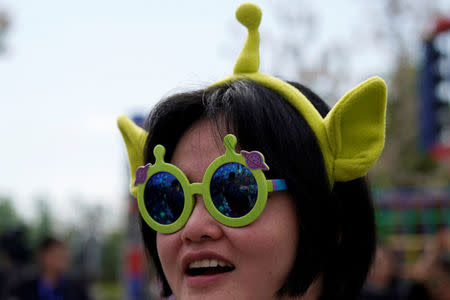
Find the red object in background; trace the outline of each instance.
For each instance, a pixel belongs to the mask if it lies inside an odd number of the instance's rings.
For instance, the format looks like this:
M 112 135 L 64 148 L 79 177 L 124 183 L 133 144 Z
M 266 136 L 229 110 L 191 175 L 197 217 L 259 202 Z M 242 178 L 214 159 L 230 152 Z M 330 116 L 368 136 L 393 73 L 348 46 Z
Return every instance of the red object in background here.
M 128 248 L 126 255 L 126 268 L 127 274 L 129 274 L 133 276 L 142 276 L 142 274 L 144 270 L 143 266 L 147 265 L 146 264 L 146 259 L 144 253 L 141 248 L 142 247 L 136 246 L 132 246 Z
M 445 31 L 450 30 L 450 18 L 442 16 L 441 16 L 436 19 L 433 31 L 432 30 L 432 35 L 433 37 L 440 33 Z
M 436 160 L 440 160 L 447 157 L 450 157 L 450 146 L 436 144 L 432 146 L 430 150 L 431 157 Z

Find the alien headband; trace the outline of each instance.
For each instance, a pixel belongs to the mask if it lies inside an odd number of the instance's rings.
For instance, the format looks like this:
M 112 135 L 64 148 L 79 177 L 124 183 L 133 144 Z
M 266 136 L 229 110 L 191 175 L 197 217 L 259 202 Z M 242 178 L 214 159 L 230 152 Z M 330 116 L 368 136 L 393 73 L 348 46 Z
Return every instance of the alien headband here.
M 324 119 L 311 103 L 301 92 L 291 85 L 281 80 L 259 72 L 259 34 L 258 29 L 261 19 L 262 13 L 259 7 L 251 3 L 244 3 L 237 8 L 236 17 L 248 30 L 248 37 L 235 65 L 233 74 L 215 83 L 211 87 L 222 86 L 234 81 L 245 79 L 254 81 L 277 92 L 287 100 L 305 119 L 315 134 L 321 149 L 331 189 L 335 181 L 344 182 L 364 176 L 379 156 L 384 146 L 386 105 L 387 88 L 385 82 L 380 77 L 373 77 L 363 82 L 345 94 L 332 109 Z M 118 125 L 122 133 L 126 145 L 129 158 L 131 179 L 130 190 L 133 195 L 137 196 L 137 189 L 134 185 L 135 181 L 135 174 L 138 167 L 144 165 L 144 159 L 143 150 L 148 133 L 136 125 L 125 116 L 119 116 Z

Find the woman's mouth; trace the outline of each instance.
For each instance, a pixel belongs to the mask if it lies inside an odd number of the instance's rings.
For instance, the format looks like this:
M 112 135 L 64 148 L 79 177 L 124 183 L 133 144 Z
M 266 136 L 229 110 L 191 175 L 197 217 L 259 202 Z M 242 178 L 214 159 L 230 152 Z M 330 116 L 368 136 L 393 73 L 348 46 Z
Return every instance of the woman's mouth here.
M 230 272 L 236 268 L 234 266 L 226 262 L 220 260 L 214 259 L 203 259 L 201 260 L 197 260 L 190 263 L 185 273 L 189 276 L 204 276 L 220 274 Z

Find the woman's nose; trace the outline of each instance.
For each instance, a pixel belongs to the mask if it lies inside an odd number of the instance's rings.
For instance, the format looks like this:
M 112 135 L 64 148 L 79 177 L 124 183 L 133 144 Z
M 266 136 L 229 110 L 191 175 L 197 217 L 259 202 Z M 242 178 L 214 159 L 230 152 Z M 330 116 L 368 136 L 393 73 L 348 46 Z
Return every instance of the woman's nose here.
M 223 230 L 222 225 L 212 217 L 205 206 L 202 196 L 198 195 L 195 195 L 195 200 L 194 207 L 192 213 L 184 227 L 182 228 L 182 232 L 181 237 L 183 242 L 188 243 L 195 243 L 202 242 L 210 240 L 216 240 L 220 239 L 223 235 Z

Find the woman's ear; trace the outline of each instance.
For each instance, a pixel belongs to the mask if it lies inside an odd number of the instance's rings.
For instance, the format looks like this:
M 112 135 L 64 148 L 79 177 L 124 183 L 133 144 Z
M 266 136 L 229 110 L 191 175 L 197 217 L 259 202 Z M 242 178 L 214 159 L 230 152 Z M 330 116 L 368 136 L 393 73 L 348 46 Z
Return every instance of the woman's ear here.
M 334 176 L 335 181 L 349 181 L 365 175 L 370 167 L 374 164 L 383 149 L 385 134 L 385 122 L 387 95 L 387 88 L 385 83 L 380 77 L 372 77 L 356 87 L 343 96 L 325 118 L 325 126 L 330 146 L 335 158 L 334 171 Z
M 148 134 L 147 132 L 138 126 L 127 117 L 125 115 L 121 115 L 118 119 L 118 126 L 122 134 L 127 150 L 129 160 L 130 180 L 130 191 L 133 196 L 137 197 L 137 186 L 134 185 L 136 178 L 136 172 L 137 168 L 144 165 L 144 149 Z

